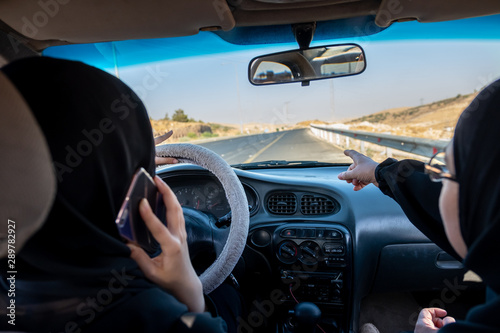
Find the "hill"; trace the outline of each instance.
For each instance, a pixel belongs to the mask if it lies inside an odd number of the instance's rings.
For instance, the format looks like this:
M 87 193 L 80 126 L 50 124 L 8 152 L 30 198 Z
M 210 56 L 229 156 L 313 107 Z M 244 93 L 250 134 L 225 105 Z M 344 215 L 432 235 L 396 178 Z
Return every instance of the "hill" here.
M 326 122 L 322 121 L 315 119 L 317 120 L 310 120 L 299 122 L 295 125 L 295 126 L 299 128 L 306 127 L 310 127 L 308 126 L 312 123 L 317 124 L 329 124 Z
M 346 122 L 351 129 L 368 131 L 373 132 L 390 132 L 395 135 L 400 135 L 422 137 L 434 139 L 448 139 L 452 137 L 454 128 L 461 113 L 471 102 L 478 93 L 473 93 L 466 95 L 458 95 L 454 97 L 415 107 L 405 107 L 381 111 L 370 115 L 365 116 Z

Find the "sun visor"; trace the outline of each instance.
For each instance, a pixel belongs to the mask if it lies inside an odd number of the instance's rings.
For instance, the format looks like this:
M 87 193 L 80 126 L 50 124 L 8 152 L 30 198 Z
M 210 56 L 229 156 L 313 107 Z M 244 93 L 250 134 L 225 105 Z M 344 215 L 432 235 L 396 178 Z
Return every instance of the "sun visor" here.
M 0 194 L 0 258 L 6 257 L 9 244 L 13 246 L 16 254 L 32 234 L 38 230 L 43 223 L 52 205 L 56 191 L 56 181 L 49 149 L 42 132 L 33 114 L 21 95 L 4 74 L 0 71 L 0 153 L 2 157 L 0 168 L 1 189 Z
M 59 0 L 55 1 L 32 1 L 2 0 L 0 4 L 0 19 L 12 28 L 27 38 L 39 41 L 61 41 L 71 43 L 92 43 L 108 41 L 157 38 L 192 35 L 197 33 L 201 30 L 228 30 L 234 27 L 235 21 L 225 0 L 208 1 L 204 0 L 175 1 L 155 0 L 133 1 L 112 0 L 100 1 Z
M 491 15 L 500 13 L 500 1 L 496 0 L 479 0 L 475 1 L 465 0 L 435 0 L 431 1 L 427 0 L 382 0 L 381 4 L 376 16 L 375 23 L 381 27 L 388 27 L 394 22 L 399 21 L 416 20 L 420 22 L 436 22 Z

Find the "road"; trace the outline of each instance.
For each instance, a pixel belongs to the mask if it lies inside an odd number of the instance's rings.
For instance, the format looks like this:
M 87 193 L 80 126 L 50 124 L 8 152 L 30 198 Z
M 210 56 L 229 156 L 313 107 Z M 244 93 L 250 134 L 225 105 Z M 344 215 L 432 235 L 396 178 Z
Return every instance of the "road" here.
M 199 143 L 199 145 L 203 146 L 215 152 L 221 156 L 230 164 L 255 162 L 269 160 L 310 160 L 330 162 L 350 162 L 346 158 L 341 150 L 317 138 L 307 129 L 302 129 L 237 137 L 229 139 L 223 139 L 211 142 Z

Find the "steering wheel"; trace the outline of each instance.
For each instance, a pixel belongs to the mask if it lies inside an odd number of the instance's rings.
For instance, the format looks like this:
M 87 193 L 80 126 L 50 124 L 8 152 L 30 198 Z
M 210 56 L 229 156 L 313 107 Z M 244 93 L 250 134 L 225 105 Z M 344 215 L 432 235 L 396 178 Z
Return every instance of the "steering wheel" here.
M 197 145 L 189 144 L 166 144 L 164 145 L 156 146 L 156 155 L 162 157 L 173 157 L 177 159 L 182 163 L 191 163 L 202 167 L 211 172 L 220 181 L 226 194 L 231 210 L 232 216 L 232 220 L 227 239 L 222 249 L 214 243 L 217 256 L 216 260 L 200 275 L 204 293 L 207 294 L 217 288 L 231 273 L 243 252 L 248 234 L 249 224 L 249 217 L 248 202 L 242 185 L 235 173 L 228 163 L 215 153 L 208 149 Z M 220 239 L 221 235 L 225 236 L 226 232 L 214 232 L 215 229 L 210 232 L 208 239 Z M 204 216 L 193 214 L 189 214 L 189 218 L 186 218 L 186 223 L 195 220 L 202 220 Z M 200 222 L 200 225 L 207 227 L 205 223 Z M 213 223 L 209 221 L 210 226 L 214 228 Z M 188 241 L 191 240 L 188 233 Z

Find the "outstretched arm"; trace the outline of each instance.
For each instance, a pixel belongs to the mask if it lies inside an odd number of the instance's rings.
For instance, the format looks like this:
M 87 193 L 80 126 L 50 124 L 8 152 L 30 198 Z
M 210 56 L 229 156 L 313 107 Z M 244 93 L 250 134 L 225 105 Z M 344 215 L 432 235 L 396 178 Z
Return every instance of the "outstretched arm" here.
M 414 160 L 406 160 L 398 161 L 394 159 L 389 159 L 379 164 L 367 157 L 353 150 L 345 150 L 345 154 L 353 159 L 353 164 L 344 172 L 339 174 L 338 178 L 354 185 L 354 190 L 358 191 L 371 183 L 375 185 L 385 194 L 391 197 L 399 204 L 410 221 L 431 240 L 444 250 L 459 260 L 461 259 L 451 246 L 445 234 L 438 206 L 441 183 L 432 182 L 424 171 L 424 163 Z

